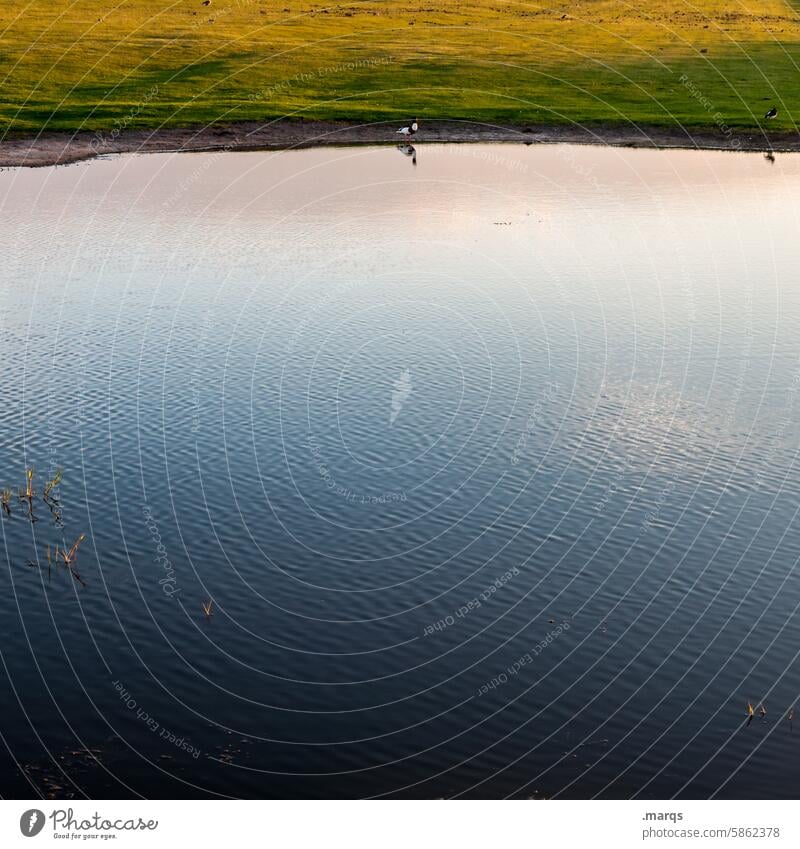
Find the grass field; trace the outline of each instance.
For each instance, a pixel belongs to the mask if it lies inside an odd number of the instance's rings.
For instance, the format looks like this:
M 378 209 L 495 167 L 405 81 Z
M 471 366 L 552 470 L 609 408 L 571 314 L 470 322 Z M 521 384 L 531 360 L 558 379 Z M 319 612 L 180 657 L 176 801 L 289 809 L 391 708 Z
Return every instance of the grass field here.
M 767 107 L 777 103 L 781 115 L 769 126 L 788 131 L 800 116 L 800 4 L 785 0 L 583 0 L 521 3 L 496 0 L 373 0 L 332 5 L 284 0 L 213 0 L 207 8 L 198 0 L 3 0 L 0 5 L 1 119 L 3 132 L 15 134 L 54 130 L 201 125 L 287 116 L 362 122 L 413 117 L 466 119 L 513 124 L 613 123 L 718 128 L 757 127 Z

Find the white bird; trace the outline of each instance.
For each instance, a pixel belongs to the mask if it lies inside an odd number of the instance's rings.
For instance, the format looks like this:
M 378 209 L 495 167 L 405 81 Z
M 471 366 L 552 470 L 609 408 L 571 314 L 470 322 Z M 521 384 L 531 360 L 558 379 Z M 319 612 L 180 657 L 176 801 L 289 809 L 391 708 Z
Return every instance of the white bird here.
M 398 135 L 399 134 L 410 137 L 416 134 L 418 129 L 418 124 L 417 119 L 415 119 L 411 124 L 400 129 L 396 131 Z

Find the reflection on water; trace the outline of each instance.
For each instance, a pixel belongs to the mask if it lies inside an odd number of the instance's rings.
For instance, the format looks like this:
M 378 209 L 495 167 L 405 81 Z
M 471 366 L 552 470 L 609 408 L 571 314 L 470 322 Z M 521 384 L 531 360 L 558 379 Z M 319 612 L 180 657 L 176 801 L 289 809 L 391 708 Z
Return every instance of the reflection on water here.
M 3 261 L 0 316 L 3 352 L 0 486 L 17 489 L 31 466 L 41 482 L 61 467 L 60 528 L 42 508 L 34 525 L 19 512 L 3 517 L 3 684 L 3 795 L 449 796 L 793 796 L 799 740 L 788 718 L 799 691 L 797 482 L 800 290 L 796 277 L 800 159 L 786 156 L 529 146 L 420 146 L 268 153 L 125 157 L 71 167 L 1 173 Z M 46 548 L 69 547 L 81 533 L 80 586 L 67 571 L 47 569 Z

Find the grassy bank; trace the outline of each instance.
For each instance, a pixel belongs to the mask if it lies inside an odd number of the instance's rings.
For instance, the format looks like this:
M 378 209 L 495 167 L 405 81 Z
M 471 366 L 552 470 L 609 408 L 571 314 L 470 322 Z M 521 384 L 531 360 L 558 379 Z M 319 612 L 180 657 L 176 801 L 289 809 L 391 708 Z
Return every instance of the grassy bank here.
M 670 127 L 756 128 L 767 108 L 775 102 L 781 113 L 769 128 L 789 130 L 800 116 L 800 30 L 798 4 L 784 0 L 659 0 L 520 3 L 497 0 L 407 0 L 376 0 L 329 5 L 288 0 L 214 0 L 206 7 L 198 0 L 4 0 L 0 9 L 0 54 L 4 79 L 0 94 L 0 121 L 4 133 L 16 134 L 52 130 L 135 128 L 261 120 L 285 116 L 364 122 L 433 117 L 520 124 L 631 123 Z

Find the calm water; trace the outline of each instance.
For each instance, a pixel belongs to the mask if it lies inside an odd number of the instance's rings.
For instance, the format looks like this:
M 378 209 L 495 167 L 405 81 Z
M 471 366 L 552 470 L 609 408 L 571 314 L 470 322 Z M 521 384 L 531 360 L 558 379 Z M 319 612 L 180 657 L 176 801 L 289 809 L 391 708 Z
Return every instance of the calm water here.
M 417 163 L 393 148 L 124 157 L 71 167 L 0 173 L 1 484 L 19 488 L 30 465 L 43 477 L 63 466 L 62 529 L 39 501 L 33 525 L 15 496 L 2 523 L 0 790 L 4 796 L 297 796 L 796 797 L 800 779 L 800 719 L 792 732 L 786 713 L 800 696 L 799 443 L 800 435 L 800 157 L 555 147 L 419 145 Z M 61 569 L 48 576 L 47 546 L 68 545 L 85 532 L 77 563 L 85 589 Z M 768 713 L 745 726 L 747 700 Z

